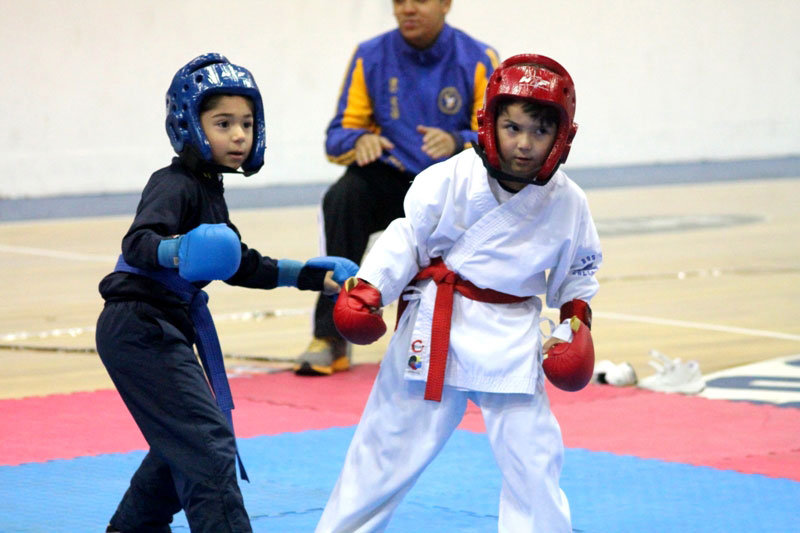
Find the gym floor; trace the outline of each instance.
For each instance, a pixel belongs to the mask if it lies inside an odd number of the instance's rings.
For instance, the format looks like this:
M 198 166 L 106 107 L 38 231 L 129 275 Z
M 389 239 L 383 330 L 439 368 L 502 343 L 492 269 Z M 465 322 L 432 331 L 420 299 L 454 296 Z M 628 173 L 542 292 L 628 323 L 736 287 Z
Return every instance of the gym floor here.
M 646 167 L 627 169 L 635 178 L 623 183 L 575 173 L 575 180 L 585 187 L 603 244 L 605 261 L 599 273 L 602 288 L 593 302 L 596 358 L 630 363 L 641 378 L 651 374 L 649 350 L 699 363 L 708 385 L 700 395 L 689 396 L 594 384 L 575 394 L 548 389 L 568 449 L 561 483 L 571 503 L 574 531 L 727 531 L 792 531 L 800 521 L 800 354 L 800 255 L 797 201 L 800 196 L 800 164 L 796 158 L 779 173 L 771 161 L 712 167 Z M 0 421 L 0 531 L 102 531 L 146 447 L 94 352 L 93 326 L 102 304 L 96 284 L 112 267 L 136 204 L 118 213 L 106 209 L 120 198 L 92 197 L 42 200 L 0 201 Z M 314 295 L 285 288 L 267 292 L 233 288 L 217 282 L 208 289 L 236 401 L 235 424 L 251 483 L 241 483 L 255 531 L 312 531 L 332 487 L 389 337 L 354 350 L 352 371 L 326 378 L 298 378 L 286 369 L 308 342 Z M 477 409 L 470 409 L 458 431 L 399 508 L 389 531 L 495 531 L 500 481 Z M 310 187 L 312 201 L 252 204 L 276 190 L 229 190 L 232 217 L 247 243 L 270 256 L 304 259 L 318 255 L 315 199 L 321 190 Z M 173 529 L 189 531 L 183 516 L 177 516 Z M 393 321 L 394 306 L 389 306 L 386 322 Z

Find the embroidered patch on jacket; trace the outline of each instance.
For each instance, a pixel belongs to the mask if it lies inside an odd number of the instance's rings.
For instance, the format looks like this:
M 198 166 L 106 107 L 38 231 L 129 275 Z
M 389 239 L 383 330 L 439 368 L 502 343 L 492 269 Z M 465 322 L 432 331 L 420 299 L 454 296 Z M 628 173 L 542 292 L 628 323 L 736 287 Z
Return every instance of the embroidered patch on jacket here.
M 422 365 L 421 361 L 416 357 L 418 356 L 411 355 L 408 361 L 408 365 L 412 370 L 416 370 L 420 369 Z
M 441 90 L 438 96 L 438 106 L 441 112 L 451 115 L 458 113 L 462 106 L 462 97 L 456 88 L 452 86 L 448 86 Z
M 599 263 L 602 261 L 602 253 L 598 254 L 592 254 L 580 259 L 580 266 L 575 266 L 570 271 L 570 275 L 581 276 L 594 276 L 598 270 Z

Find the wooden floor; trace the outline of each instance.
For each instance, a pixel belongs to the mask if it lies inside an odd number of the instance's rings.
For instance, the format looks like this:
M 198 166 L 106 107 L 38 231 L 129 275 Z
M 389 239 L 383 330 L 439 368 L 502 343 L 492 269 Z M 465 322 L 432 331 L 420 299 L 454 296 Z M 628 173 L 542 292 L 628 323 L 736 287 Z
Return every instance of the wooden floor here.
M 800 218 L 798 214 L 800 178 L 588 190 L 589 201 L 602 238 L 605 260 L 599 274 L 602 289 L 592 303 L 595 314 L 593 333 L 598 359 L 630 362 L 641 377 L 650 374 L 648 350 L 655 349 L 672 357 L 698 360 L 703 373 L 800 352 Z M 132 216 L 2 223 L 0 234 L 0 399 L 109 388 L 110 382 L 94 350 L 94 323 L 102 306 L 96 285 L 111 269 Z M 229 287 L 218 281 L 208 288 L 211 307 L 232 372 L 285 365 L 303 349 L 309 340 L 314 295 L 291 289 L 260 291 Z M 248 244 L 273 257 L 305 259 L 317 255 L 316 207 L 232 211 L 232 217 Z M 376 344 L 354 349 L 354 363 L 379 361 L 389 338 L 388 334 Z M 384 315 L 390 324 L 394 315 L 394 305 Z

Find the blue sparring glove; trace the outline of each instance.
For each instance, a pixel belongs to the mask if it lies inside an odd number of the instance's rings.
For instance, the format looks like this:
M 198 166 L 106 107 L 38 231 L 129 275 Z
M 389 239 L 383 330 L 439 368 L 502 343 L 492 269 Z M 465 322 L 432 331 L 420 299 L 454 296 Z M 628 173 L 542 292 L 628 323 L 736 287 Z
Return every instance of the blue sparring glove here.
M 282 287 L 288 286 L 297 287 L 303 290 L 322 290 L 325 273 L 333 270 L 333 280 L 340 284 L 357 273 L 359 266 L 349 259 L 335 256 L 324 256 L 311 259 L 305 263 L 289 259 L 282 259 L 278 261 L 278 279 L 277 286 Z M 338 294 L 330 296 L 335 301 Z
M 306 262 L 305 266 L 314 268 L 318 268 L 326 271 L 333 270 L 333 279 L 337 284 L 342 285 L 347 279 L 356 275 L 359 269 L 358 265 L 347 258 L 335 256 L 323 256 L 310 259 Z
M 241 259 L 241 244 L 235 232 L 224 223 L 218 224 L 203 224 L 183 235 L 173 239 L 165 239 L 159 244 L 158 253 L 158 260 L 161 265 L 168 268 L 178 268 L 179 275 L 190 282 L 228 279 L 238 270 Z

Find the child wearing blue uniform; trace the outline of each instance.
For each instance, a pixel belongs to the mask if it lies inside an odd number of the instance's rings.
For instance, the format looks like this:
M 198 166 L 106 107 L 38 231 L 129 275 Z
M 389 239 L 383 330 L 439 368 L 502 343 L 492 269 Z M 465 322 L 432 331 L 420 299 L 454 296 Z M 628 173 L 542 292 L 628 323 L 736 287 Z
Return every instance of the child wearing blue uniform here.
M 236 477 L 236 445 L 230 413 L 233 406 L 216 335 L 202 288 L 213 280 L 223 280 L 230 285 L 267 289 L 286 285 L 335 295 L 341 280 L 357 269 L 352 262 L 335 257 L 316 258 L 306 262 L 266 257 L 243 243 L 228 214 L 221 174 L 241 171 L 246 176 L 256 172 L 263 166 L 265 146 L 265 120 L 260 92 L 250 72 L 216 53 L 196 57 L 177 72 L 166 95 L 167 114 L 166 129 L 178 157 L 152 175 L 144 189 L 132 224 L 122 241 L 122 253 L 114 271 L 101 281 L 99 290 L 106 303 L 97 323 L 96 342 L 101 360 L 150 447 L 107 527 L 109 532 L 169 532 L 173 515 L 183 509 L 193 532 L 251 532 L 251 527 Z M 202 365 L 198 362 L 192 346 L 197 343 Z M 243 479 L 248 479 L 239 461 Z

